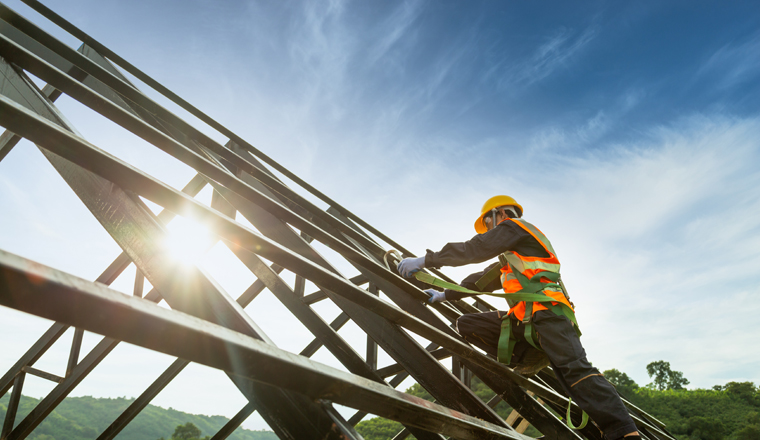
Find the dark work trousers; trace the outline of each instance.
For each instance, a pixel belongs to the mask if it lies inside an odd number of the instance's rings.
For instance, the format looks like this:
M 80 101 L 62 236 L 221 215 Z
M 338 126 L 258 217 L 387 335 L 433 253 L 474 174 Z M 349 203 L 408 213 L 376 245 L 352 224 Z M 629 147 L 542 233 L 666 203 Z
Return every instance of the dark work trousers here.
M 559 382 L 576 404 L 588 414 L 610 440 L 616 440 L 629 433 L 637 431 L 634 423 L 613 386 L 587 361 L 585 351 L 570 321 L 564 316 L 559 316 L 548 310 L 539 310 L 533 316 L 533 321 L 540 345 L 550 361 L 555 374 Z M 457 321 L 457 330 L 469 342 L 496 357 L 501 327 L 501 318 L 507 313 L 502 311 L 462 315 Z M 518 363 L 532 347 L 524 340 L 524 325 L 511 315 L 513 332 L 517 340 L 512 359 L 513 363 Z

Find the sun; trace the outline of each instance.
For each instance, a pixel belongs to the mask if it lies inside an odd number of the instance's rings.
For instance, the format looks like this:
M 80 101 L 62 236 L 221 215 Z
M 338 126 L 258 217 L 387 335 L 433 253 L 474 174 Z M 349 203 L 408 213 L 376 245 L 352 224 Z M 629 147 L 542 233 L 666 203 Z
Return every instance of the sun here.
M 167 225 L 168 234 L 164 243 L 165 248 L 171 257 L 184 265 L 198 265 L 207 251 L 212 247 L 215 242 L 214 238 L 206 227 L 192 220 L 178 216 Z

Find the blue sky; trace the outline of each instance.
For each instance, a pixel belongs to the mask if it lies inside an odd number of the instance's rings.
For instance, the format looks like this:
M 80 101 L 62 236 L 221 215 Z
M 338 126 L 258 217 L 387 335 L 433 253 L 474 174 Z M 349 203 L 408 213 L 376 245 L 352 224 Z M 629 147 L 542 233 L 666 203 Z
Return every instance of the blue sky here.
M 597 367 L 621 369 L 645 385 L 647 362 L 666 359 L 697 387 L 706 388 L 732 380 L 760 382 L 760 355 L 753 348 L 760 331 L 758 296 L 760 205 L 760 10 L 754 2 L 348 2 L 46 1 L 53 9 L 367 221 L 417 253 L 473 236 L 472 223 L 485 199 L 500 192 L 514 196 L 525 208 L 525 217 L 548 234 L 563 263 L 563 277 L 577 306 L 588 356 Z M 93 280 L 119 250 L 31 145 L 21 144 L 0 165 L 0 206 L 9 207 L 0 218 L 0 247 Z M 59 105 L 88 140 L 179 188 L 193 175 L 192 171 L 105 123 L 71 100 L 62 99 Z M 186 372 L 156 402 L 192 412 L 234 414 L 244 403 L 224 377 L 200 368 Z M 101 378 L 84 381 L 78 394 L 135 396 L 140 383 L 147 385 L 171 359 L 127 347 Z M 273 302 L 250 312 L 265 329 L 271 328 L 282 347 L 298 351 L 309 341 L 271 316 L 282 310 Z M 6 331 L 20 335 L 0 361 L 0 371 L 10 365 L 38 334 L 27 336 L 27 316 L 6 311 Z M 136 371 L 121 365 L 140 361 L 158 365 L 123 386 L 107 379 Z M 227 275 L 217 267 L 226 290 L 242 290 L 251 277 Z M 8 5 L 51 30 L 34 12 L 15 1 Z M 468 267 L 445 271 L 457 279 L 478 268 Z M 55 35 L 75 47 L 79 42 L 56 30 Z M 265 428 L 254 416 L 245 426 Z M 209 389 L 186 390 L 203 380 Z M 129 291 L 128 282 L 114 286 Z M 214 399 L 223 390 L 223 404 Z

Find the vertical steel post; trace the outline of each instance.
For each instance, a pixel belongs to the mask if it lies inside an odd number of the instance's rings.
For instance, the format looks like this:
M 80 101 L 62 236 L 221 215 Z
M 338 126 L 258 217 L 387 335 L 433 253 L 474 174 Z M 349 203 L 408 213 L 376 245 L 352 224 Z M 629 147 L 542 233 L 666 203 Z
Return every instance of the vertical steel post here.
M 366 339 L 366 361 L 370 366 L 373 370 L 377 370 L 378 364 L 378 346 L 376 342 L 368 335 Z M 379 296 L 379 291 L 376 285 L 371 282 L 368 287 L 369 292 L 374 295 Z
M 135 279 L 134 284 L 133 295 L 137 297 L 142 297 L 144 289 L 144 276 L 136 266 L 135 275 Z
M 67 364 L 66 372 L 65 376 L 68 377 L 76 366 L 79 360 L 80 352 L 83 336 L 84 331 L 80 329 L 75 329 L 72 341 L 69 357 Z
M 25 376 L 25 372 L 19 372 L 16 376 L 13 382 L 13 389 L 9 401 L 4 421 L 2 430 L 0 433 L 0 440 L 5 440 L 11 432 L 14 426 L 16 415 L 22 394 L 23 385 Z

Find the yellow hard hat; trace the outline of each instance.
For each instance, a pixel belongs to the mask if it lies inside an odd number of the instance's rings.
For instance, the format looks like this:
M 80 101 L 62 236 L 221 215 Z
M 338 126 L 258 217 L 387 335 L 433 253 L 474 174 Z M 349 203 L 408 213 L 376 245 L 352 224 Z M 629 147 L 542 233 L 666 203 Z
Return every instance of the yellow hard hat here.
M 493 209 L 501 206 L 505 206 L 509 205 L 517 207 L 519 210 L 518 215 L 521 216 L 523 211 L 522 206 L 518 203 L 512 197 L 504 195 L 498 195 L 488 199 L 483 206 L 480 215 L 475 222 L 474 226 L 477 233 L 480 234 L 487 232 L 488 229 L 484 223 L 483 220 L 484 215 Z

